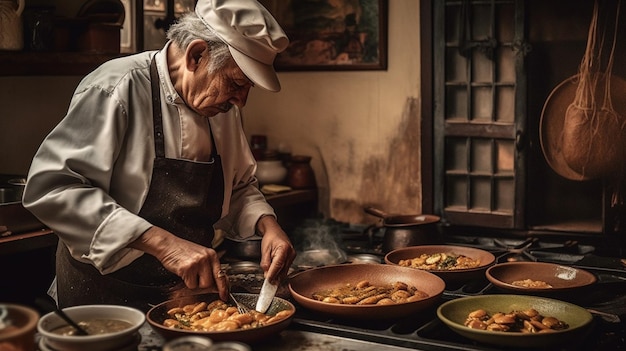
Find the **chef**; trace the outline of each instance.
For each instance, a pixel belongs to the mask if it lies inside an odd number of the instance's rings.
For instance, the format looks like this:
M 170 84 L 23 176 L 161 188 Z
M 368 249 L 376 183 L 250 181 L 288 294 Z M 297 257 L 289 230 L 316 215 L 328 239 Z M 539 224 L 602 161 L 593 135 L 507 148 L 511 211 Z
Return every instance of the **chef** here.
M 167 31 L 167 42 L 162 49 L 114 59 L 103 64 L 80 82 L 72 98 L 66 115 L 44 140 L 32 161 L 23 198 L 23 205 L 59 236 L 56 258 L 56 277 L 50 291 L 61 308 L 74 305 L 103 303 L 128 305 L 146 311 L 151 305 L 164 301 L 180 288 L 218 290 L 222 299 L 227 300 L 227 280 L 212 244 L 218 240 L 215 234 L 223 233 L 234 240 L 245 240 L 257 236 L 263 237 L 261 265 L 268 280 L 276 282 L 285 276 L 295 256 L 295 251 L 288 237 L 278 224 L 275 213 L 265 200 L 254 176 L 256 165 L 243 131 L 241 111 L 253 86 L 279 92 L 280 85 L 273 67 L 274 57 L 288 46 L 288 39 L 279 25 L 264 7 L 254 0 L 199 0 L 193 12 L 185 15 Z

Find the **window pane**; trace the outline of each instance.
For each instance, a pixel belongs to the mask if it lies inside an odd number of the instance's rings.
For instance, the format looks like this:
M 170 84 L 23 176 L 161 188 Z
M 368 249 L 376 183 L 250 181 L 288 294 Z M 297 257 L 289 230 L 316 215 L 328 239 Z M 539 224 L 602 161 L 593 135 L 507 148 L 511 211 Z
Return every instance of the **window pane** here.
M 515 93 L 514 88 L 510 86 L 501 86 L 497 88 L 497 96 L 496 103 L 497 107 L 496 111 L 495 120 L 499 122 L 508 123 L 514 123 Z
M 472 93 L 472 120 L 486 122 L 491 122 L 493 109 L 492 102 L 492 89 L 489 87 L 474 87 Z
M 499 82 L 509 82 L 507 83 L 515 82 L 515 56 L 516 52 L 509 46 L 501 46 L 496 49 L 495 61 L 496 60 L 497 77 L 496 81 Z
M 482 178 L 472 178 L 471 183 L 471 195 L 472 199 L 471 204 L 471 209 L 478 211 L 491 211 L 491 187 L 490 178 L 480 177 Z
M 467 115 L 467 94 L 465 86 L 448 86 L 446 89 L 446 118 L 451 119 L 461 119 L 466 120 L 468 116 Z
M 487 173 L 491 174 L 493 172 L 492 165 L 492 152 L 491 141 L 486 139 L 473 139 L 471 146 L 471 172 L 480 172 Z
M 462 171 L 467 173 L 467 155 L 466 138 L 447 138 L 446 143 L 446 153 L 445 157 L 446 165 L 446 170 L 457 171 Z
M 446 57 L 446 82 L 467 82 L 467 70 L 466 68 L 467 62 L 465 58 L 459 54 L 458 48 L 455 47 L 451 48 L 447 48 Z
M 514 205 L 514 183 L 513 179 L 506 178 L 504 179 L 496 179 L 495 184 L 495 189 L 496 193 L 495 200 L 495 210 L 499 212 L 513 213 Z
M 467 182 L 465 177 L 457 176 L 449 176 L 445 178 L 447 179 L 446 183 L 447 207 L 453 206 L 467 208 L 467 204 L 468 205 L 466 196 L 467 192 Z
M 496 13 L 495 17 L 497 38 L 500 42 L 512 42 L 514 39 L 515 12 L 514 3 L 509 3 L 500 4 L 496 5 Z
M 472 52 L 472 82 L 485 83 L 493 83 L 492 69 L 493 65 L 491 60 L 482 52 L 478 49 L 474 49 Z
M 514 142 L 507 140 L 497 140 L 495 146 L 496 144 L 497 160 L 496 169 L 496 173 L 507 172 L 513 172 L 514 168 Z
M 445 15 L 446 30 L 445 33 L 445 39 L 447 43 L 457 44 L 459 41 L 458 35 L 460 31 L 459 32 L 460 20 L 459 22 L 461 6 L 452 4 L 446 4 Z
M 491 32 L 491 11 L 492 7 L 488 4 L 486 5 L 476 5 L 472 6 L 472 40 L 478 41 L 482 40 L 486 40 L 491 37 L 492 37 Z

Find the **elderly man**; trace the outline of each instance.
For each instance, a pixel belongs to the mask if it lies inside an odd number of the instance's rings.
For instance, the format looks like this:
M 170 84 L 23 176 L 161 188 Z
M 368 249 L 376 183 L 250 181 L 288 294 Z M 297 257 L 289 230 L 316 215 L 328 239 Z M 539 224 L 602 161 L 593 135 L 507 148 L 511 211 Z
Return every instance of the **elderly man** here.
M 253 0 L 199 0 L 194 12 L 184 16 L 167 31 L 168 41 L 161 50 L 142 53 L 109 61 L 85 77 L 75 91 L 66 116 L 45 139 L 33 159 L 23 200 L 24 206 L 59 236 L 56 264 L 56 278 L 51 290 L 60 307 L 94 303 L 110 303 L 128 305 L 144 310 L 168 298 L 178 287 L 213 289 L 227 300 L 227 278 L 220 269 L 220 261 L 212 245 L 216 228 L 235 240 L 245 240 L 257 235 L 262 236 L 262 265 L 266 278 L 274 282 L 285 276 L 295 256 L 295 251 L 289 239 L 277 222 L 275 214 L 259 190 L 254 174 L 256 166 L 242 128 L 240 109 L 245 105 L 251 87 L 257 86 L 272 91 L 280 91 L 280 85 L 272 61 L 289 43 L 281 27 L 263 6 Z

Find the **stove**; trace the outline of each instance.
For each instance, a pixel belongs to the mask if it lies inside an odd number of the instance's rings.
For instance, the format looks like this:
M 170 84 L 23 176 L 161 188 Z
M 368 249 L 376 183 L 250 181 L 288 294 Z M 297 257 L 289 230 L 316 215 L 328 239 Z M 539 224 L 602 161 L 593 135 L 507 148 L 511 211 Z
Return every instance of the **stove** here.
M 594 317 L 592 328 L 583 342 L 560 346 L 557 350 L 615 350 L 626 349 L 626 260 L 622 258 L 602 256 L 597 251 L 595 246 L 573 240 L 548 240 L 544 238 L 481 237 L 460 235 L 443 237 L 437 244 L 459 245 L 483 249 L 494 254 L 497 263 L 516 261 L 531 261 L 556 263 L 586 270 L 596 275 L 597 281 L 594 289 L 583 296 L 572 296 L 571 302 L 588 309 Z M 382 349 L 391 348 L 420 350 L 497 350 L 497 347 L 473 341 L 455 333 L 439 320 L 436 314 L 436 307 L 400 320 L 372 322 L 364 322 L 329 318 L 307 310 L 294 302 L 297 308 L 296 316 L 289 330 L 345 340 L 372 343 Z M 381 250 L 382 234 L 367 228 L 333 222 L 315 226 L 322 236 L 333 236 L 347 255 L 364 254 L 378 256 L 383 263 L 384 254 Z M 468 296 L 502 293 L 484 277 L 459 286 L 447 286 L 442 296 L 442 302 Z M 270 348 L 260 348 L 264 350 L 279 350 Z M 351 350 L 349 346 L 341 350 Z M 309 239 L 303 241 L 311 243 Z

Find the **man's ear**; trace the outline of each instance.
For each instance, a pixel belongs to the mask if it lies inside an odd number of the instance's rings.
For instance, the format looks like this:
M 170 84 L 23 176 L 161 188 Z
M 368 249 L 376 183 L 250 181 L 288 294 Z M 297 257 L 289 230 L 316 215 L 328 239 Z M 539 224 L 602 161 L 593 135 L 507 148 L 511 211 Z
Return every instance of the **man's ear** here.
M 203 57 L 203 53 L 208 52 L 208 46 L 206 42 L 198 39 L 191 42 L 188 46 L 185 53 L 185 59 L 186 66 L 189 71 L 194 71 L 202 64 L 207 64 L 201 61 L 208 59 L 208 54 Z

